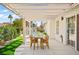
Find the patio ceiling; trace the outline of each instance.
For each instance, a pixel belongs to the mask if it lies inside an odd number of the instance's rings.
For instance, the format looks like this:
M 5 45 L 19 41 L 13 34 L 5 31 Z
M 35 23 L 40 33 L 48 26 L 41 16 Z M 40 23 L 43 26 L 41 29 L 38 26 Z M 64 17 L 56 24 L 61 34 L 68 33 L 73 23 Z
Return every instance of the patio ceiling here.
M 16 4 L 9 3 L 11 4 L 4 4 L 5 6 L 9 8 L 9 9 L 13 11 L 17 14 L 23 17 L 24 18 L 28 17 L 26 16 L 32 16 L 30 15 L 34 16 L 38 16 L 36 15 L 41 16 L 52 16 L 52 18 L 56 17 L 56 16 L 61 14 L 69 10 L 79 4 L 69 3 L 22 3 L 24 4 L 20 3 L 14 3 Z

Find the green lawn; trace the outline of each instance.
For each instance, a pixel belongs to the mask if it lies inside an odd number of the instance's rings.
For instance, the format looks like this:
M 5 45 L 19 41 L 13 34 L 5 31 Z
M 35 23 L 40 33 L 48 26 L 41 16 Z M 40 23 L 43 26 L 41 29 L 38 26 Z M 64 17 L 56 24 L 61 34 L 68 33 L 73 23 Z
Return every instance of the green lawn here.
M 17 37 L 16 39 L 12 39 L 14 40 L 10 43 L 6 45 L 4 46 L 6 47 L 1 48 L 0 51 L 0 55 L 14 55 L 14 53 L 17 47 L 18 47 L 23 43 L 23 39 L 22 36 Z

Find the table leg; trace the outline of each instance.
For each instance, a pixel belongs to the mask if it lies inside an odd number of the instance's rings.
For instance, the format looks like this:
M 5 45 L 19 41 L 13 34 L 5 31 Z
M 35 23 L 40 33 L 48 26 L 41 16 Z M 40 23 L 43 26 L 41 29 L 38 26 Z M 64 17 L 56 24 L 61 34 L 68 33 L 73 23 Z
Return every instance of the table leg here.
M 40 43 L 40 47 L 43 49 L 44 49 L 43 40 L 41 39 Z

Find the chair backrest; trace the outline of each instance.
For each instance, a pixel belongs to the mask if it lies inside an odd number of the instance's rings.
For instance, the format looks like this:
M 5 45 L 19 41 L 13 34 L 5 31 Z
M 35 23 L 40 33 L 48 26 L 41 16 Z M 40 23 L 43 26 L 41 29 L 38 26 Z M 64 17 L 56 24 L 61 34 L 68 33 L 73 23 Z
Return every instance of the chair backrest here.
M 49 38 L 48 34 L 47 36 L 46 34 L 43 39 L 48 40 Z
M 30 40 L 34 39 L 33 38 L 32 34 L 31 36 L 30 34 Z

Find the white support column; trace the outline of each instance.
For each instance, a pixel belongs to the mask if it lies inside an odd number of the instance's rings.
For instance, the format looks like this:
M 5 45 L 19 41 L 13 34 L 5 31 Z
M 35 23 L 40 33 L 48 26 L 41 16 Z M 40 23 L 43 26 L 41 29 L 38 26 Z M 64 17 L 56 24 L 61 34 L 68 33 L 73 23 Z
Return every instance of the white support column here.
M 50 38 L 50 20 L 47 20 L 46 29 L 48 36 L 49 34 L 49 40 Z
M 26 22 L 24 18 L 23 21 L 23 33 L 24 43 L 25 45 L 26 39 Z
M 29 35 L 31 35 L 31 21 L 29 21 Z
M 63 44 L 65 44 L 66 46 L 68 38 L 67 37 L 67 33 L 68 35 L 67 30 L 67 22 L 65 17 L 64 20 L 62 22 L 62 28 L 61 29 L 65 32 L 62 32 L 63 36 Z
M 75 34 L 76 32 L 75 37 L 75 50 L 77 50 L 77 14 L 75 14 Z

